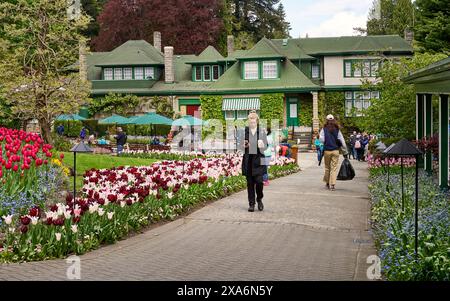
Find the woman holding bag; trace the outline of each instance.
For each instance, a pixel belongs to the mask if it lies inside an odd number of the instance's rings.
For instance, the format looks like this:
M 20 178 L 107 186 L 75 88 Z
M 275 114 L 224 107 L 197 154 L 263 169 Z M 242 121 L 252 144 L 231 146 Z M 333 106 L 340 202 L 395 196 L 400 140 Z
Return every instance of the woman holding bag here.
M 326 117 L 327 121 L 320 133 L 320 140 L 324 145 L 324 150 L 325 172 L 323 180 L 326 184 L 326 188 L 334 192 L 337 178 L 339 159 L 339 151 L 342 147 L 346 153 L 346 145 L 345 140 L 339 128 L 339 126 L 333 115 L 330 114 Z

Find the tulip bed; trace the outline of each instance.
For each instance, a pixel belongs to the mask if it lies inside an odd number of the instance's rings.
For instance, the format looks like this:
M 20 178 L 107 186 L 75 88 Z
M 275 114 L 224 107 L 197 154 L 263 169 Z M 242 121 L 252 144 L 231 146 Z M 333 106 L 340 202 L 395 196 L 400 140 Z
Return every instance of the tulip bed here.
M 450 195 L 440 191 L 438 186 L 433 182 L 433 178 L 424 173 L 420 173 L 419 184 L 419 232 L 418 261 L 415 260 L 414 247 L 414 229 L 415 175 L 414 170 L 406 170 L 405 175 L 405 212 L 401 208 L 401 180 L 399 172 L 390 171 L 390 191 L 386 192 L 387 176 L 380 169 L 371 176 L 369 188 L 372 202 L 372 223 L 373 233 L 382 263 L 382 273 L 387 280 L 450 280 Z
M 32 207 L 27 214 L 5 216 L 3 224 L 0 228 L 3 235 L 0 239 L 0 262 L 12 262 L 38 260 L 63 257 L 73 253 L 82 254 L 105 243 L 113 243 L 125 237 L 130 233 L 138 231 L 150 224 L 163 220 L 171 220 L 201 203 L 221 198 L 246 187 L 246 180 L 240 173 L 241 157 L 237 155 L 223 155 L 218 157 L 208 158 L 198 158 L 188 161 L 165 161 L 144 167 L 123 167 L 108 169 L 87 171 L 84 176 L 83 195 L 75 200 L 71 195 L 67 195 L 65 202 L 52 205 L 47 211 L 41 210 L 42 207 Z M 298 171 L 298 166 L 288 159 L 282 159 L 269 169 L 271 178 L 282 176 Z
M 220 156 L 214 153 L 205 153 L 193 151 L 176 151 L 172 150 L 168 151 L 161 150 L 141 151 L 132 151 L 134 150 L 127 151 L 125 150 L 121 155 L 122 157 L 141 158 L 145 159 L 168 160 L 178 160 L 187 161 L 192 160 L 198 158 L 202 158 Z
M 44 206 L 47 201 L 65 185 L 66 179 L 64 172 L 56 163 L 59 159 L 52 158 L 51 145 L 45 144 L 39 135 L 18 130 L 14 130 L 0 127 L 0 216 L 7 216 L 13 214 L 25 214 L 32 205 Z

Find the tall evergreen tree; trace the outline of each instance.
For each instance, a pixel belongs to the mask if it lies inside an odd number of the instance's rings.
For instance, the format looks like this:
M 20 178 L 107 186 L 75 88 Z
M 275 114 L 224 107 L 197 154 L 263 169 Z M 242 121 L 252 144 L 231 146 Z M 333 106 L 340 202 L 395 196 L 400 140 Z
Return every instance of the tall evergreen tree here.
M 450 0 L 416 0 L 415 4 L 417 8 L 415 31 L 415 37 L 423 51 L 438 52 L 443 52 L 450 53 Z

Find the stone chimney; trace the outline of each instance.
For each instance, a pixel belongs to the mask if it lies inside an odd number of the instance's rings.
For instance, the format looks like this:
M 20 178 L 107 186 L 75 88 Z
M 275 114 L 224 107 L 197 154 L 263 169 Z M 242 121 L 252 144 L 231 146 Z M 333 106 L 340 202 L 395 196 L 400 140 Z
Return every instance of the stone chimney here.
M 79 75 L 81 80 L 83 81 L 87 81 L 87 68 L 86 55 L 87 51 L 86 46 L 86 41 L 83 39 L 81 39 L 79 43 Z
M 155 31 L 153 34 L 153 45 L 157 50 L 161 52 L 162 48 L 161 47 L 161 32 Z
M 168 46 L 164 47 L 164 55 L 165 75 L 165 83 L 174 83 L 175 80 L 174 75 L 174 48 L 171 46 Z
M 229 35 L 227 37 L 227 53 L 229 57 L 234 51 L 234 36 L 230 35 Z
M 414 38 L 414 34 L 413 30 L 408 27 L 406 27 L 404 31 L 404 39 L 411 45 L 413 45 Z

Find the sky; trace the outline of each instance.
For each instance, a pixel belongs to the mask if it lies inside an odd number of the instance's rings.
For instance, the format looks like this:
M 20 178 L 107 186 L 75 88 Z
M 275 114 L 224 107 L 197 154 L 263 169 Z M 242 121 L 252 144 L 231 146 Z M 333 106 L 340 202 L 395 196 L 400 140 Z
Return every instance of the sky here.
M 311 37 L 344 36 L 356 35 L 353 27 L 366 27 L 367 16 L 374 0 L 281 0 L 285 8 L 287 19 L 290 22 L 292 29 L 290 33 L 293 38 L 303 37 L 307 34 Z

